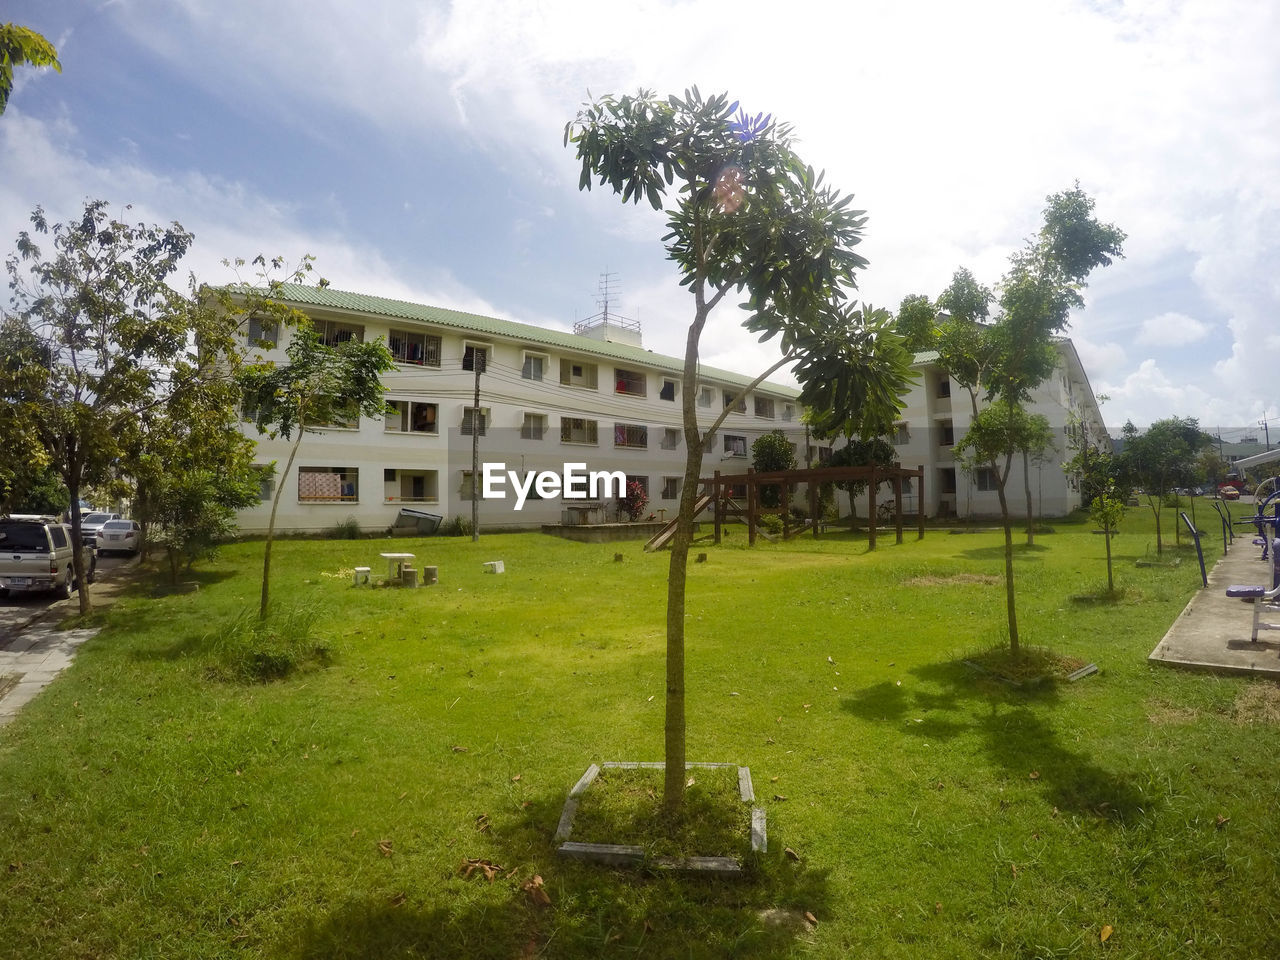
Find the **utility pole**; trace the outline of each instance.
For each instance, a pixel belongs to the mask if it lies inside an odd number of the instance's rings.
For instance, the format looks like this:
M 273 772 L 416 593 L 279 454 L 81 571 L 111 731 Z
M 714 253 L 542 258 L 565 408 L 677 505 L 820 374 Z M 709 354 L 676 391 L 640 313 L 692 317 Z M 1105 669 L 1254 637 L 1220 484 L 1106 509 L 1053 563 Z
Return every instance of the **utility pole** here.
M 1269 431 L 1268 420 L 1264 409 L 1264 417 L 1258 422 L 1263 426 L 1266 445 L 1266 449 L 1269 453 L 1271 449 L 1269 439 Z
M 479 538 L 478 527 L 478 507 L 480 495 L 480 484 L 478 450 L 478 442 L 482 416 L 479 405 L 480 391 L 480 375 L 485 369 L 487 354 L 487 349 L 471 347 L 471 360 L 474 373 L 474 389 L 471 422 L 472 444 L 472 541 L 477 542 Z

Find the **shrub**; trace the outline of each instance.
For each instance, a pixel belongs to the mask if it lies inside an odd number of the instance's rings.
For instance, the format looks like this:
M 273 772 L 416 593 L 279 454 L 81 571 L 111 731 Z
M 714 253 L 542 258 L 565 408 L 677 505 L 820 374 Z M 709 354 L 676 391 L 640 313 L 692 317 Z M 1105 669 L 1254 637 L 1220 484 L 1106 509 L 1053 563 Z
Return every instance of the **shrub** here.
M 259 619 L 253 611 L 246 610 L 205 638 L 215 661 L 208 672 L 217 679 L 242 682 L 268 682 L 283 679 L 305 665 L 327 665 L 331 659 L 329 648 L 314 638 L 312 630 L 316 617 L 315 610 L 301 606 L 295 606 L 271 614 L 265 620 Z
M 334 526 L 324 530 L 322 535 L 325 539 L 346 540 L 353 540 L 360 539 L 363 534 L 358 521 L 352 515 Z
M 636 521 L 642 516 L 649 501 L 648 497 L 642 485 L 637 481 L 628 481 L 626 488 L 626 496 L 619 500 L 619 507 L 629 520 Z
M 448 536 L 469 536 L 471 533 L 471 523 L 470 519 L 461 515 L 455 515 L 440 525 L 438 533 Z
M 771 514 L 767 514 L 758 517 L 757 522 L 759 527 L 767 533 L 771 535 L 780 535 L 784 529 L 784 525 L 781 517 Z

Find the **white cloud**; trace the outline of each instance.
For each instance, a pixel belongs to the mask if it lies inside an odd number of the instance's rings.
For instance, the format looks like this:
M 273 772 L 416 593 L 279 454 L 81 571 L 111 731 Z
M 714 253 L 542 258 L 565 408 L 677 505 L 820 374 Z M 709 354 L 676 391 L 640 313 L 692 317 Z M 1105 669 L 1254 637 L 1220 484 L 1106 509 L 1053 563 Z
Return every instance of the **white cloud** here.
M 1167 312 L 1144 321 L 1136 339 L 1138 343 L 1153 346 L 1181 346 L 1205 339 L 1210 334 L 1210 327 L 1201 321 L 1181 313 Z

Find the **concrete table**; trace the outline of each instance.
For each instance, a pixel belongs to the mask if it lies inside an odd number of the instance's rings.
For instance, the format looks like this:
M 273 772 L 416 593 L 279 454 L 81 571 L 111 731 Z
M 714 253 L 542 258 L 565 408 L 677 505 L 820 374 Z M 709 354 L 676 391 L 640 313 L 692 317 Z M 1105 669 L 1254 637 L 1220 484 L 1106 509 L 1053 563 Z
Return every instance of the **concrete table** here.
M 414 559 L 415 555 L 411 553 L 393 552 L 384 552 L 379 555 L 388 561 L 388 569 L 387 580 L 399 580 L 401 575 L 400 571 L 405 561 Z

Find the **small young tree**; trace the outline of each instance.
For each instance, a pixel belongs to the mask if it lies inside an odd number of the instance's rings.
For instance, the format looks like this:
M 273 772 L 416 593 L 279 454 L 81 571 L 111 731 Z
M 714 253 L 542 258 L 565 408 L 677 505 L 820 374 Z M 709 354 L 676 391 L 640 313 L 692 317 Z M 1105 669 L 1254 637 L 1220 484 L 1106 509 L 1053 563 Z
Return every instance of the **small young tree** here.
M 890 467 L 897 459 L 897 453 L 893 446 L 881 437 L 874 437 L 869 439 L 860 439 L 848 438 L 845 446 L 837 448 L 833 451 L 829 465 L 833 467 L 847 466 L 878 467 Z M 840 481 L 836 486 L 850 495 L 851 526 L 857 515 L 857 500 L 867 488 L 867 481 L 859 480 Z M 870 520 L 874 522 L 876 518 L 871 516 Z
M 936 343 L 938 308 L 927 295 L 908 295 L 901 301 L 894 323 L 895 329 L 903 339 L 905 348 L 913 352 L 921 352 L 935 349 Z
M 1123 518 L 1125 509 L 1123 500 L 1116 496 L 1114 490 L 1109 490 L 1095 497 L 1090 503 L 1090 516 L 1093 522 L 1102 526 L 1106 545 L 1107 574 L 1108 578 L 1108 594 L 1114 594 L 1114 586 L 1111 539 Z
M 331 348 L 322 342 L 308 319 L 294 317 L 295 326 L 286 348 L 287 362 L 280 365 L 258 363 L 247 366 L 240 379 L 246 407 L 253 412 L 258 432 L 294 440 L 273 497 L 264 555 L 259 617 L 265 619 L 268 611 L 271 550 L 280 496 L 305 434 L 325 424 L 360 416 L 381 417 L 386 411 L 380 374 L 394 368 L 394 358 L 381 339 L 366 343 L 350 340 Z
M 754 441 L 751 448 L 753 469 L 759 473 L 784 471 L 796 469 L 796 458 L 792 445 L 781 430 L 776 429 L 760 436 Z M 770 508 L 777 508 L 782 503 L 781 486 L 777 484 L 763 484 L 759 489 L 762 506 Z
M 1157 553 L 1163 553 L 1162 526 L 1162 512 L 1167 496 L 1177 487 L 1189 484 L 1201 451 L 1211 440 L 1200 431 L 1197 419 L 1172 417 L 1156 421 L 1143 433 L 1138 433 L 1132 422 L 1127 422 L 1123 430 L 1125 444 L 1122 456 L 1123 466 L 1142 491 L 1155 518 Z M 1177 533 L 1175 517 L 1175 538 Z
M 682 804 L 685 781 L 685 595 L 687 564 L 703 452 L 731 406 L 705 429 L 699 425 L 695 403 L 701 336 L 711 311 L 732 293 L 745 293 L 746 328 L 781 343 L 781 359 L 738 394 L 743 397 L 775 370 L 794 362 L 805 405 L 819 370 L 838 378 L 821 386 L 840 395 L 896 396 L 905 389 L 905 372 L 886 359 L 883 343 L 840 303 L 866 261 L 854 251 L 866 219 L 794 153 L 790 128 L 762 115 L 748 116 L 722 94 L 705 98 L 696 89 L 662 99 L 647 91 L 620 97 L 607 96 L 586 105 L 565 127 L 565 144 L 573 144 L 581 164 L 580 189 L 589 189 L 594 180 L 612 189 L 625 202 L 647 201 L 656 211 L 669 201 L 664 244 L 693 300 L 693 317 L 687 333 L 682 382 L 682 422 L 687 456 L 668 576 L 664 808 L 671 813 Z

